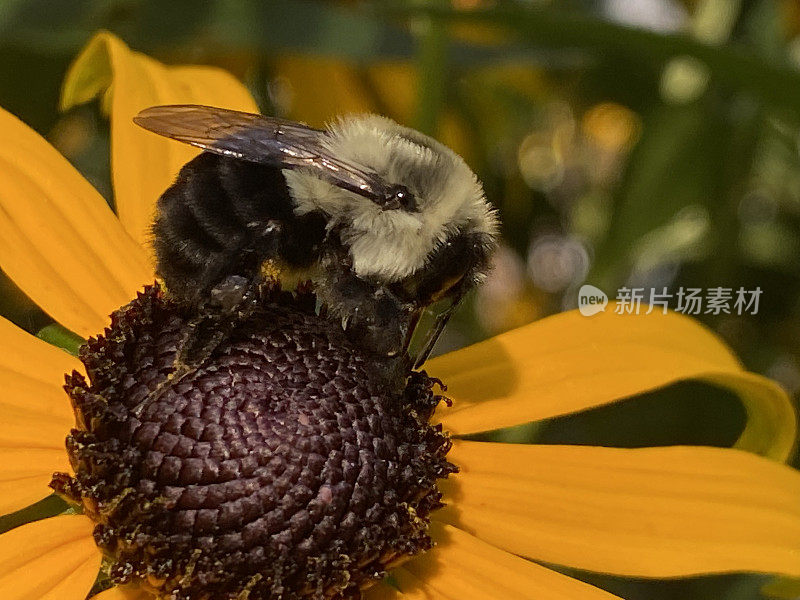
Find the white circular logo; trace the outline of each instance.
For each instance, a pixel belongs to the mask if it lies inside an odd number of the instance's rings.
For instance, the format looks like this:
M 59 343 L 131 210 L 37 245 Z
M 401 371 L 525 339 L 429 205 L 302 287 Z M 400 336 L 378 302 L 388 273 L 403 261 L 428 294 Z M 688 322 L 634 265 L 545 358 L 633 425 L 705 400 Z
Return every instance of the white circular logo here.
M 581 314 L 585 316 L 591 316 L 604 311 L 608 303 L 608 296 L 602 290 L 592 285 L 586 284 L 580 287 L 578 294 L 578 308 Z

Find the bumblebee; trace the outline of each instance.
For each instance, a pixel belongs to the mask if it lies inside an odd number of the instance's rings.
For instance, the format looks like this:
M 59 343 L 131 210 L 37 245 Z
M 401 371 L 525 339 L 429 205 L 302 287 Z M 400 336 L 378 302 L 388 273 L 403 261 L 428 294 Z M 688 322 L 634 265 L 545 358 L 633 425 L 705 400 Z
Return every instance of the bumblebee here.
M 448 319 L 468 291 L 484 279 L 497 236 L 498 219 L 474 173 L 458 155 L 434 139 L 375 114 L 345 116 L 321 130 L 281 119 L 205 106 L 177 105 L 147 108 L 134 119 L 138 125 L 158 134 L 201 148 L 205 151 L 184 166 L 175 182 L 159 199 L 153 232 L 158 274 L 174 298 L 198 310 L 214 306 L 224 311 L 237 311 L 259 280 L 265 262 L 278 264 L 285 274 L 309 273 L 324 314 L 341 322 L 348 336 L 366 350 L 389 357 L 404 356 L 414 368 L 426 360 Z M 411 339 L 423 310 L 440 300 L 445 303 L 415 357 L 408 356 Z

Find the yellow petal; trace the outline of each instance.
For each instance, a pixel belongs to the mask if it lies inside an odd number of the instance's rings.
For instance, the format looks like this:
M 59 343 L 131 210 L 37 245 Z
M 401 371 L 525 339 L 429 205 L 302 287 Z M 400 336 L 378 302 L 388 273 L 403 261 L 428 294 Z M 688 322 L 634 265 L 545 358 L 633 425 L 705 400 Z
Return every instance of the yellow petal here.
M 569 446 L 540 446 L 456 441 L 449 459 L 461 467 L 461 473 L 445 483 L 447 507 L 438 516 L 507 551 L 534 559 L 588 570 L 632 576 L 665 577 L 740 571 L 769 572 L 800 576 L 800 473 L 788 467 L 739 450 L 704 447 L 677 447 L 633 449 Z
M 101 561 L 101 555 L 96 546 L 92 535 L 93 525 L 85 516 L 61 516 L 27 524 L 0 535 L 0 597 L 4 600 L 84 600 L 96 579 Z
M 411 596 L 404 595 L 396 589 L 387 583 L 381 582 L 371 587 L 363 593 L 365 600 L 399 600 L 403 598 L 409 599 Z
M 44 498 L 53 492 L 48 485 L 55 471 L 64 472 L 71 470 L 66 455 L 62 437 L 62 448 L 53 450 L 39 449 L 24 449 L 26 450 L 0 448 L 0 504 L 0 515 L 9 514 L 32 504 Z
M 77 359 L 23 331 L 5 319 L 0 318 L 0 347 L 13 350 L 0 353 L 0 389 L 4 391 L 0 397 L 0 431 L 0 515 L 16 511 L 44 497 L 52 492 L 48 486 L 53 472 L 69 470 L 64 443 L 65 438 L 74 421 L 68 398 L 62 388 L 65 374 L 75 369 L 82 370 L 82 365 Z
M 91 597 L 90 600 L 154 600 L 154 596 L 142 590 L 127 586 L 116 586 Z
M 706 374 L 697 379 L 731 390 L 741 398 L 747 411 L 747 420 L 744 430 L 734 446 L 775 460 L 784 461 L 793 455 L 797 440 L 796 414 L 791 400 L 785 391 L 776 383 L 759 375 L 751 373 L 728 373 L 719 372 Z
M 0 109 L 0 129 L 3 133 L 3 141 L 0 145 L 0 266 L 28 296 L 64 326 L 85 337 L 98 332 L 107 323 L 110 312 L 129 301 L 138 289 L 153 277 L 143 252 L 124 231 L 104 200 L 57 151 L 35 132 L 9 113 Z
M 394 573 L 404 598 L 408 596 L 427 599 L 464 600 L 611 600 L 617 597 L 597 588 L 498 549 L 455 527 L 433 522 L 430 531 L 438 545 L 431 551 L 409 562 Z
M 675 313 L 664 315 L 657 311 L 647 315 L 617 315 L 611 309 L 590 318 L 573 311 L 557 315 L 430 361 L 425 370 L 447 383 L 447 395 L 455 400 L 455 407 L 439 411 L 444 427 L 456 434 L 467 434 L 515 425 L 589 409 L 688 379 L 704 380 L 730 389 L 740 397 L 747 409 L 749 424 L 738 446 L 779 460 L 785 459 L 791 453 L 796 433 L 794 409 L 786 393 L 767 379 L 744 372 L 736 359 L 719 339 L 696 321 Z
M 111 163 L 117 213 L 128 232 L 142 245 L 148 245 L 156 200 L 175 178 L 181 166 L 198 153 L 196 149 L 145 131 L 132 123 L 132 119 L 139 111 L 150 106 L 166 104 L 204 104 L 257 113 L 257 107 L 245 87 L 226 71 L 212 67 L 190 66 L 170 67 L 128 48 L 120 39 L 104 31 L 92 38 L 66 74 L 61 101 L 63 109 L 103 96 L 111 117 Z

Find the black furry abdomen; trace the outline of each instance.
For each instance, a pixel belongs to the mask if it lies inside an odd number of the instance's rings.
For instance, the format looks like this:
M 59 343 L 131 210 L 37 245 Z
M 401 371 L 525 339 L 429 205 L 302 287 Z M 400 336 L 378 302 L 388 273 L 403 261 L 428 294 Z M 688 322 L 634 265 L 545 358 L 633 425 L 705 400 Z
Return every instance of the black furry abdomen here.
M 175 183 L 165 191 L 158 202 L 156 219 L 153 228 L 157 272 L 174 298 L 192 304 L 201 304 L 215 286 L 230 276 L 241 276 L 250 281 L 257 276 L 263 262 L 268 259 L 277 259 L 291 267 L 307 267 L 314 261 L 324 234 L 324 219 L 318 215 L 295 216 L 289 191 L 280 169 L 204 152 L 182 168 Z

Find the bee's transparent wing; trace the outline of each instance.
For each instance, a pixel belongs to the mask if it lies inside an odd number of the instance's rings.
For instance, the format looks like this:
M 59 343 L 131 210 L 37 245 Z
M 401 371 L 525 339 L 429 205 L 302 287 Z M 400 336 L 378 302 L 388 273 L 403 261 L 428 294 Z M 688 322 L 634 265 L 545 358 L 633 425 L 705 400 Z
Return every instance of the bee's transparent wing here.
M 288 169 L 309 168 L 331 183 L 382 204 L 396 191 L 372 171 L 345 162 L 332 155 L 325 145 L 326 132 L 296 122 L 254 114 L 200 105 L 167 105 L 151 107 L 140 112 L 134 119 L 135 123 L 150 131 L 203 149 L 207 151 L 244 160 Z

